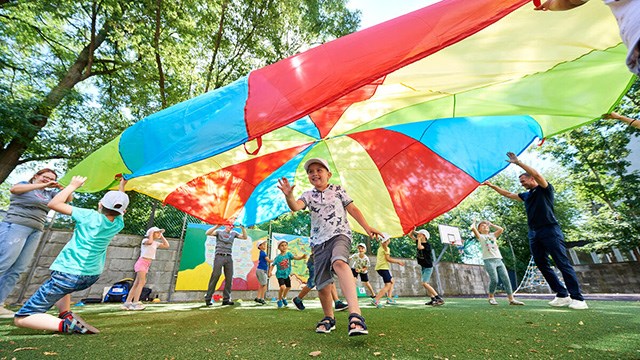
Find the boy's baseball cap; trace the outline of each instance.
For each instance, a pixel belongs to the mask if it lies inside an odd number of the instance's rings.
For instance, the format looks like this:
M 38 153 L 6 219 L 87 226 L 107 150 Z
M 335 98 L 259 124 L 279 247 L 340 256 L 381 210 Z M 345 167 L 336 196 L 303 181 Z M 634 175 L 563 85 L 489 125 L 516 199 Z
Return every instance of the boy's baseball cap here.
M 268 240 L 259 240 L 257 243 L 257 247 L 258 247 L 266 242 Z
M 153 233 L 157 232 L 164 233 L 165 231 L 165 229 L 162 229 L 154 226 L 154 227 L 149 228 L 146 233 L 146 237 L 149 238 Z
M 381 244 L 382 242 L 386 242 L 390 240 L 391 238 L 388 234 L 384 233 L 382 233 L 382 236 L 380 240 Z
M 356 246 L 359 247 L 364 247 L 366 250 L 366 244 L 364 243 L 360 243 Z
M 427 240 L 430 238 L 430 234 L 427 230 L 423 229 L 419 229 L 421 230 L 417 230 L 416 233 L 421 234 L 423 234 Z
M 325 159 L 319 158 L 313 158 L 308 160 L 307 160 L 304 165 L 305 172 L 306 171 L 308 171 L 309 166 L 312 164 L 316 163 L 320 164 L 325 167 L 329 172 L 330 170 L 328 163 Z
M 277 248 L 279 248 L 279 246 L 283 243 L 289 243 L 285 240 L 279 240 L 277 243 Z
M 117 212 L 122 215 L 125 211 L 129 204 L 129 199 L 128 195 L 123 192 L 119 191 L 108 191 L 103 197 L 100 202 L 104 208 L 112 210 Z

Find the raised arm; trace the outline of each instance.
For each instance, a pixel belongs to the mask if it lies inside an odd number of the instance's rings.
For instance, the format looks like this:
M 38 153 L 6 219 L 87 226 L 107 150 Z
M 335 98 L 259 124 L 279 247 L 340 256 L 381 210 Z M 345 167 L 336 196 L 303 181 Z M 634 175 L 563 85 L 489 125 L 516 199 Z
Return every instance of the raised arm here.
M 10 189 L 11 193 L 16 195 L 39 189 L 42 189 L 50 187 L 61 187 L 56 181 L 51 181 L 46 183 L 34 183 L 20 184 L 20 183 L 13 185 Z
M 306 254 L 300 254 L 302 255 L 297 255 L 292 258 L 295 260 L 300 260 L 308 258 Z
M 539 186 L 546 189 L 548 187 L 548 183 L 544 177 L 535 169 L 523 163 L 517 158 L 516 154 L 512 152 L 508 152 L 507 155 L 509 159 L 507 161 L 516 165 L 520 166 L 521 168 L 535 179 Z
M 304 209 L 305 205 L 303 201 L 295 199 L 293 195 L 293 190 L 295 185 L 292 186 L 287 179 L 285 177 L 278 179 L 278 183 L 277 187 L 282 191 L 285 197 L 287 204 L 292 211 L 296 211 Z
M 496 239 L 503 233 L 504 229 L 501 227 L 492 223 L 489 223 L 490 227 L 493 227 L 495 230 L 494 235 L 496 238 Z
M 161 238 L 162 242 L 158 247 L 158 248 L 163 249 L 169 249 L 170 247 L 170 245 L 166 238 L 161 233 Z
M 62 214 L 68 215 L 72 215 L 72 206 L 66 204 L 66 201 L 75 190 L 83 185 L 87 178 L 80 176 L 73 176 L 73 177 L 69 185 L 57 194 L 54 198 L 49 201 L 48 206 L 49 208 Z
M 612 112 L 608 114 L 603 114 L 602 117 L 606 119 L 613 119 L 621 121 L 626 123 L 630 126 L 640 129 L 640 121 L 637 119 L 633 119 L 619 114 L 615 112 Z
M 240 239 L 246 239 L 248 238 L 247 233 L 245 227 L 241 225 L 240 227 L 242 232 L 243 233 L 236 238 Z
M 510 192 L 495 185 L 488 181 L 484 181 L 481 185 L 487 186 L 499 193 L 501 195 L 508 198 L 519 201 L 523 201 L 522 200 L 517 194 Z
M 205 234 L 208 236 L 213 236 L 217 230 L 217 229 L 221 227 L 221 225 L 215 225 L 215 226 L 207 230 Z
M 424 248 L 424 247 L 420 241 L 418 239 L 416 235 L 416 227 L 414 227 L 407 235 L 414 241 L 416 241 L 418 251 L 419 250 L 423 250 Z
M 477 228 L 476 219 L 473 219 L 473 222 L 470 228 L 472 231 L 475 237 L 479 240 L 480 238 L 480 234 Z
M 382 233 L 378 230 L 370 226 L 369 225 L 361 212 L 352 201 L 346 208 L 347 212 L 358 222 L 367 233 L 371 237 L 378 236 L 382 236 Z
M 569 10 L 577 7 L 582 5 L 587 1 L 577 0 L 548 0 L 539 6 L 534 8 L 534 10 L 540 10 L 545 11 L 549 10 L 554 11 L 560 11 Z

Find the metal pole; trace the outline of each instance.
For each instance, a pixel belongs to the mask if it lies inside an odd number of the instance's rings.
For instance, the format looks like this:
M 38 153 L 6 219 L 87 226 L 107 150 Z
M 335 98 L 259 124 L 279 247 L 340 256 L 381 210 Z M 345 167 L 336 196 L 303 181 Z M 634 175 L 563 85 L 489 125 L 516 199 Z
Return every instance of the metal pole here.
M 150 216 L 148 221 L 147 228 L 148 229 L 152 227 L 154 223 L 156 210 L 157 208 L 157 202 L 155 199 L 151 198 L 152 199 L 152 203 Z

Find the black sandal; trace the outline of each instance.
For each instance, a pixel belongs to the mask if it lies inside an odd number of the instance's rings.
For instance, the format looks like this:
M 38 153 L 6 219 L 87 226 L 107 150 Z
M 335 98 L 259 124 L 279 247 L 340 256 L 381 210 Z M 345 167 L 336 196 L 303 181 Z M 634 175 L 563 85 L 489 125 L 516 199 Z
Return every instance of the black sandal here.
M 325 316 L 321 321 L 317 323 L 316 329 L 316 333 L 329 333 L 336 328 L 336 323 L 335 319 L 331 318 L 332 317 Z
M 359 314 L 355 313 L 351 313 L 349 316 L 349 323 L 348 336 L 368 335 L 368 330 L 364 318 Z M 360 325 L 360 328 L 355 327 Z

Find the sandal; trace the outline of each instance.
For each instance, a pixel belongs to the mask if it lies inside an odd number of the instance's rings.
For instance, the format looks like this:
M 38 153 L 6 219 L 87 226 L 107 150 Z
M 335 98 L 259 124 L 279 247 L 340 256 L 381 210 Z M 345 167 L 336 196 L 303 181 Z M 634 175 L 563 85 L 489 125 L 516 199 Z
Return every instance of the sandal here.
M 364 318 L 359 314 L 355 313 L 351 313 L 349 316 L 349 325 L 348 336 L 368 335 L 368 330 Z M 356 327 L 359 326 L 360 328 Z
M 316 333 L 329 333 L 336 328 L 336 323 L 335 319 L 331 318 L 332 317 L 325 316 L 321 321 L 317 323 L 316 328 Z

